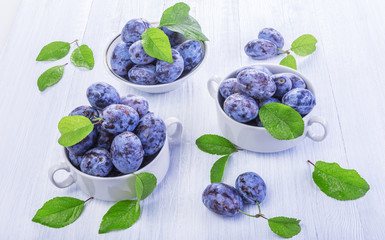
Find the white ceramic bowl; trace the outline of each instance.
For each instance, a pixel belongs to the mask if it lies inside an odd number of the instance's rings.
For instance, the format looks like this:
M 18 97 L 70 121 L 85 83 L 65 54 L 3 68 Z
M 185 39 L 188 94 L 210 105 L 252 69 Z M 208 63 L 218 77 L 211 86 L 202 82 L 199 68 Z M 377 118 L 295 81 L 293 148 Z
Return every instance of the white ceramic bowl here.
M 131 82 L 125 78 L 115 73 L 112 69 L 110 63 L 111 56 L 116 46 L 117 45 L 122 42 L 121 37 L 121 33 L 111 40 L 107 47 L 106 52 L 105 59 L 104 61 L 109 73 L 116 79 L 119 80 L 132 87 L 139 90 L 150 93 L 162 93 L 171 91 L 176 89 L 180 86 L 197 71 L 203 63 L 207 57 L 207 43 L 202 41 L 202 45 L 204 50 L 204 54 L 202 60 L 199 64 L 186 74 L 182 73 L 181 77 L 179 77 L 176 81 L 169 83 L 153 85 L 144 85 L 136 84 Z
M 97 199 L 109 201 L 118 201 L 136 198 L 135 183 L 135 177 L 133 174 L 129 174 L 113 177 L 102 177 L 92 176 L 84 173 L 72 165 L 67 156 L 66 151 L 64 151 L 64 162 L 52 166 L 49 170 L 48 174 L 51 181 L 57 188 L 66 188 L 76 182 L 81 190 L 90 196 L 92 196 Z M 165 122 L 167 130 L 172 125 L 177 125 L 173 133 L 167 133 L 166 139 L 164 145 L 158 154 L 149 164 L 133 173 L 138 174 L 142 172 L 148 172 L 153 174 L 157 177 L 157 185 L 163 180 L 168 170 L 170 162 L 169 143 L 178 141 L 182 133 L 183 128 L 181 122 L 175 118 L 168 118 Z M 56 181 L 54 178 L 55 173 L 60 170 L 64 170 L 70 173 L 64 181 Z
M 213 76 L 208 81 L 207 86 L 210 94 L 215 101 L 219 126 L 224 136 L 225 137 L 238 146 L 244 149 L 256 152 L 277 152 L 289 149 L 295 146 L 303 141 L 306 136 L 314 141 L 322 141 L 327 135 L 327 124 L 324 118 L 313 116 L 313 113 L 316 108 L 316 105 L 312 111 L 303 117 L 305 127 L 303 135 L 295 139 L 289 140 L 280 140 L 276 139 L 263 127 L 252 126 L 238 122 L 228 116 L 224 111 L 222 107 L 224 99 L 220 94 L 218 89 L 222 79 L 217 76 Z M 264 66 L 270 70 L 274 74 L 287 72 L 296 74 L 302 78 L 306 83 L 308 89 L 316 96 L 314 89 L 310 81 L 304 76 L 295 70 L 281 65 L 261 64 L 255 64 L 257 65 Z M 316 134 L 308 127 L 314 123 L 319 123 L 323 128 L 324 132 L 320 135 Z M 232 71 L 225 79 L 237 76 L 236 75 L 236 71 Z

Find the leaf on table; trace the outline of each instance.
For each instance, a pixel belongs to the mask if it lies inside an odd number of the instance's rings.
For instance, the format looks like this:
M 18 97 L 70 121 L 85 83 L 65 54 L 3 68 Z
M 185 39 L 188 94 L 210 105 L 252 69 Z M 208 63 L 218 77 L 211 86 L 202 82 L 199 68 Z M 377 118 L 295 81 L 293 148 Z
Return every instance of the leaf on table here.
M 55 41 L 44 46 L 41 50 L 39 54 L 36 59 L 36 61 L 51 61 L 58 60 L 66 56 L 68 53 L 70 49 L 70 43 L 66 42 L 59 41 Z
M 46 88 L 51 86 L 57 83 L 62 78 L 64 71 L 64 65 L 58 65 L 60 66 L 55 66 L 51 68 L 50 68 L 41 74 L 38 79 L 37 84 L 40 91 L 44 91 Z
M 349 200 L 354 200 L 359 198 L 365 195 L 369 191 L 370 187 L 368 183 L 360 176 L 356 170 L 350 169 L 344 169 L 340 167 L 337 163 L 328 163 L 321 161 L 317 161 L 312 176 L 314 181 L 319 188 L 328 196 L 342 201 Z
M 276 234 L 284 238 L 290 238 L 300 233 L 301 229 L 300 225 L 299 224 L 300 220 L 294 218 L 280 217 L 276 217 L 268 219 L 268 223 L 271 230 Z
M 164 11 L 161 18 L 159 27 L 167 27 L 169 30 L 183 34 L 186 38 L 199 40 L 202 41 L 208 41 L 207 37 L 201 32 L 201 27 L 197 21 L 193 17 L 189 15 L 190 8 L 187 4 L 180 2 L 182 3 L 178 3 Z
M 60 121 L 58 125 L 58 128 L 61 134 L 61 136 L 58 141 L 61 146 L 68 147 L 74 145 L 82 140 L 89 135 L 92 131 L 94 127 L 93 123 L 86 117 L 77 115 L 75 116 L 69 116 L 63 117 Z
M 280 61 L 280 65 L 286 66 L 291 68 L 297 70 L 297 67 L 296 60 L 293 55 L 288 55 Z
M 299 137 L 303 135 L 304 129 L 304 122 L 300 114 L 292 108 L 286 105 L 279 103 L 269 103 L 262 106 L 262 107 L 259 111 L 259 116 L 262 123 L 266 130 L 275 138 L 279 140 L 287 140 L 294 139 Z
M 230 155 L 226 155 L 217 160 L 212 167 L 210 173 L 210 177 L 211 183 L 217 183 L 222 182 L 222 179 L 224 172 L 225 167 Z
M 126 229 L 130 227 L 139 219 L 140 215 L 140 206 L 138 209 L 136 206 L 136 201 L 130 200 L 126 200 L 124 201 L 120 201 L 113 205 L 107 212 L 103 217 L 99 230 L 99 234 L 107 233 L 113 230 L 117 230 Z
M 135 183 L 137 199 L 137 208 L 139 208 L 139 203 L 140 201 L 145 199 L 146 198 L 152 193 L 156 186 L 157 182 L 157 178 L 152 174 L 147 172 L 143 172 L 135 175 L 136 180 Z
M 83 44 L 74 50 L 71 55 L 71 62 L 77 67 L 82 67 L 87 69 L 92 70 L 94 66 L 94 59 L 92 50 L 86 45 Z
M 56 197 L 46 202 L 43 207 L 38 210 L 32 220 L 34 222 L 39 223 L 46 226 L 54 228 L 60 228 L 68 225 L 72 223 L 79 217 L 83 210 L 85 201 L 80 200 L 75 198 L 67 197 Z
M 161 30 L 156 28 L 148 28 L 142 35 L 142 45 L 146 53 L 152 57 L 156 58 L 160 60 L 165 61 L 172 64 L 173 62 L 171 47 L 169 40 L 169 39 L 165 33 Z
M 207 135 L 203 135 L 196 140 L 196 144 L 199 149 L 207 153 L 219 155 L 227 155 L 232 153 L 237 150 L 236 149 L 234 145 L 228 140 L 225 138 L 221 136 L 210 134 L 205 134 Z
M 309 34 L 305 34 L 293 41 L 293 42 L 290 49 L 295 53 L 300 56 L 305 56 L 309 55 L 315 51 L 316 49 L 316 47 L 317 39 L 313 36 Z

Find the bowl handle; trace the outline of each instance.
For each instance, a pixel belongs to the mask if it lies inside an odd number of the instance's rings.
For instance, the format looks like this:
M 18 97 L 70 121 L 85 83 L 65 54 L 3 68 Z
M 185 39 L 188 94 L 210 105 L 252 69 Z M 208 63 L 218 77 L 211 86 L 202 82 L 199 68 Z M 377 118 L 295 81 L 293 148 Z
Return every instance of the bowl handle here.
M 52 165 L 48 172 L 48 174 L 49 178 L 54 185 L 59 188 L 64 188 L 68 187 L 74 183 L 75 181 L 75 180 L 71 174 L 64 180 L 59 182 L 57 182 L 54 178 L 55 173 L 60 170 L 64 170 L 68 172 L 70 172 L 70 170 L 66 163 L 62 162 L 63 163 Z
M 214 75 L 208 80 L 207 85 L 207 86 L 209 93 L 213 99 L 216 99 L 219 86 L 220 83 L 222 79 L 219 76 L 215 75 Z
M 171 125 L 176 125 L 176 130 L 175 128 L 174 132 L 170 133 L 167 134 L 170 142 L 173 143 L 177 142 L 181 136 L 181 135 L 183 131 L 183 126 L 179 119 L 178 119 L 174 117 L 170 117 L 165 120 L 166 129 L 169 129 Z
M 324 131 L 323 134 L 319 135 L 314 133 L 311 129 L 309 129 L 306 136 L 313 140 L 318 142 L 324 140 L 328 133 L 328 128 L 326 120 L 324 118 L 316 116 L 312 116 L 308 121 L 308 126 L 310 126 L 314 123 L 316 123 L 320 124 L 323 128 Z

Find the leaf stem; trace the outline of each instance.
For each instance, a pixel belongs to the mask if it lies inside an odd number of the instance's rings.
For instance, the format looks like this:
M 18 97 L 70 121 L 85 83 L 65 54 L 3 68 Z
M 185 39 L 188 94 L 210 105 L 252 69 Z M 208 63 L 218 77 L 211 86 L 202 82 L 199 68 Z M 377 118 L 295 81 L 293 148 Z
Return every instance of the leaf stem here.
M 93 199 L 95 197 L 91 197 L 86 200 L 85 199 L 85 203 L 88 201 Z
M 262 214 L 257 214 L 256 217 L 257 218 L 261 217 L 267 220 L 269 219 Z
M 67 63 L 66 63 L 61 66 L 65 66 L 69 64 Z
M 72 44 L 76 42 L 77 44 L 78 40 L 77 39 L 73 41 L 69 44 Z
M 315 164 L 309 160 L 306 161 L 315 167 Z

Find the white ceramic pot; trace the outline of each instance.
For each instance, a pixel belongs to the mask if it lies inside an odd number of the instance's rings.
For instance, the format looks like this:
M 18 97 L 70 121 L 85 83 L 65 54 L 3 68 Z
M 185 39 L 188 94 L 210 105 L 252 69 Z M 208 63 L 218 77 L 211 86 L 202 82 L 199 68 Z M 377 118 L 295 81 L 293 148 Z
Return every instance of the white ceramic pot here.
M 116 46 L 117 45 L 122 42 L 120 33 L 110 41 L 107 47 L 104 61 L 109 73 L 114 77 L 112 78 L 119 80 L 124 83 L 134 88 L 145 92 L 152 93 L 163 93 L 175 90 L 183 84 L 192 76 L 196 73 L 203 63 L 207 57 L 208 50 L 206 42 L 201 42 L 204 50 L 204 54 L 201 62 L 189 72 L 186 74 L 182 73 L 182 76 L 174 82 L 162 84 L 152 85 L 142 85 L 133 83 L 129 81 L 123 77 L 113 72 L 110 63 L 111 56 Z
M 222 79 L 217 76 L 213 76 L 208 81 L 207 86 L 210 94 L 214 100 L 216 105 L 218 122 L 224 137 L 225 137 L 238 146 L 244 149 L 256 152 L 277 152 L 289 149 L 300 143 L 307 137 L 315 141 L 322 141 L 327 135 L 327 123 L 325 119 L 317 116 L 313 116 L 313 113 L 317 106 L 315 106 L 312 111 L 303 118 L 305 125 L 305 127 L 303 135 L 295 139 L 289 140 L 279 140 L 274 138 L 265 128 L 247 125 L 243 123 L 238 122 L 231 118 L 224 112 L 220 102 L 222 97 L 221 96 L 218 89 Z M 306 83 L 308 89 L 316 96 L 314 89 L 310 81 L 304 76 L 295 70 L 281 65 L 261 64 L 255 64 L 263 66 L 267 68 L 274 74 L 287 72 L 296 74 L 302 78 Z M 315 134 L 309 127 L 314 123 L 319 123 L 323 128 L 324 132 L 320 135 Z M 236 70 L 228 75 L 225 79 L 229 78 L 236 77 Z
M 76 182 L 81 190 L 87 194 L 97 199 L 109 201 L 118 201 L 136 198 L 135 183 L 135 176 L 132 174 L 114 177 L 99 177 L 86 174 L 82 172 L 71 164 L 64 150 L 64 162 L 55 165 L 50 168 L 48 174 L 51 181 L 57 188 L 66 188 Z M 161 182 L 165 176 L 168 170 L 170 162 L 169 142 L 175 142 L 179 140 L 183 130 L 181 122 L 175 118 L 168 118 L 165 122 L 167 130 L 172 125 L 177 125 L 173 133 L 167 133 L 166 139 L 164 145 L 158 154 L 149 164 L 133 173 L 138 174 L 142 172 L 148 172 L 154 174 L 157 179 L 157 185 Z M 55 173 L 60 170 L 64 170 L 70 173 L 67 178 L 60 182 L 55 180 L 54 177 Z

